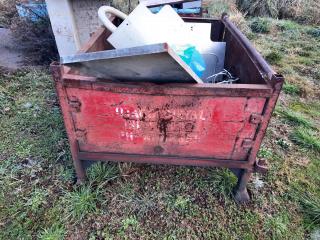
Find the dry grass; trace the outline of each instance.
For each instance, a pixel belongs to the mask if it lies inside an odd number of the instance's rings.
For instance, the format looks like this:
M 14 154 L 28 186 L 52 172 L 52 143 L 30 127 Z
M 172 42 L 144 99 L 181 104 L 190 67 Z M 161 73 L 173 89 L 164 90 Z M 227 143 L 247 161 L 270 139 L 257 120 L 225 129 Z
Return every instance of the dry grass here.
M 282 19 L 283 18 L 287 18 L 297 20 L 304 23 L 315 24 L 320 24 L 320 2 L 317 0 L 271 0 L 267 1 L 253 0 L 237 0 L 237 4 L 239 8 L 243 11 L 245 15 L 265 17 L 270 17 Z
M 122 11 L 123 12 L 128 14 L 130 12 L 137 6 L 139 1 L 137 0 L 112 0 L 110 4 L 112 6 Z
M 38 65 L 45 65 L 49 64 L 54 60 L 58 59 L 58 54 L 53 33 L 51 28 L 50 21 L 48 17 L 43 17 L 38 21 L 36 22 L 26 19 L 19 18 L 17 15 L 16 4 L 22 1 L 19 0 L 0 0 L 0 27 L 10 28 L 12 30 L 14 38 L 25 54 L 26 58 L 25 57 L 26 64 L 32 63 Z
M 204 16 L 207 17 L 221 17 L 222 13 L 228 13 L 232 22 L 239 28 L 247 35 L 251 33 L 251 31 L 242 13 L 238 10 L 236 5 L 235 0 L 205 0 L 203 1 L 204 11 L 208 11 L 208 14 Z
M 11 25 L 11 21 L 16 14 L 16 9 L 15 7 L 16 1 L 12 0 L 0 0 L 0 27 L 8 27 Z

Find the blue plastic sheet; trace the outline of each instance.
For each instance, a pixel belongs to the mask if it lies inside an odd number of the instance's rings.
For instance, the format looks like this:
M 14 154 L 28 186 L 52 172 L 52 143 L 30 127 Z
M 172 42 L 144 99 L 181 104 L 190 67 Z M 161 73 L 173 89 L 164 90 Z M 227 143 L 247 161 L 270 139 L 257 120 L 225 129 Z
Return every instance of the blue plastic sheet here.
M 16 5 L 16 8 L 20 17 L 23 18 L 25 18 L 35 22 L 40 20 L 48 15 L 46 4 L 36 3 L 30 3 L 26 4 L 20 4 Z
M 197 76 L 201 77 L 206 69 L 206 65 L 204 60 L 202 56 L 195 46 L 191 45 L 192 44 L 188 44 L 186 45 L 173 45 L 171 46 L 173 49 L 189 67 L 195 72 Z

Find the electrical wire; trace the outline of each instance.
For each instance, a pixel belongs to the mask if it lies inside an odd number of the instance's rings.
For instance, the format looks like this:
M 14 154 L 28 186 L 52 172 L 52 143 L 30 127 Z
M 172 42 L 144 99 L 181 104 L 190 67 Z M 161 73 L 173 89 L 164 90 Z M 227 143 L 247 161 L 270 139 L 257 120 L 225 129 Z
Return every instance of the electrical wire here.
M 222 71 L 212 75 L 206 78 L 206 80 L 214 78 L 212 79 L 214 80 L 210 80 L 207 82 L 211 83 L 222 84 L 231 84 L 239 80 L 239 78 L 234 77 L 230 72 L 225 69 L 222 70 Z M 216 83 L 216 78 L 219 76 L 226 76 L 227 78 L 227 79 L 217 82 Z

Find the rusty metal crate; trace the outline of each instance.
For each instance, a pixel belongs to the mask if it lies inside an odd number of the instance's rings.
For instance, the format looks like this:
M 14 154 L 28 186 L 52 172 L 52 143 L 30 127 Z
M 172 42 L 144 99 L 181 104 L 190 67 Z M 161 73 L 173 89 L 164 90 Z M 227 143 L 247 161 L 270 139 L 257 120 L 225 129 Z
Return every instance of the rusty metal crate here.
M 88 76 L 82 76 L 73 70 L 58 63 L 52 63 L 51 68 L 65 123 L 77 176 L 79 181 L 85 180 L 84 161 L 109 161 L 201 166 L 212 167 L 226 167 L 231 169 L 239 179 L 234 192 L 236 201 L 241 202 L 249 201 L 249 197 L 246 186 L 252 173 L 258 171 L 266 171 L 265 166 L 256 159 L 257 154 L 281 89 L 284 79 L 281 75 L 276 74 L 252 46 L 248 40 L 230 21 L 227 15 L 223 15 L 221 19 L 206 19 L 186 18 L 185 21 L 202 22 L 212 23 L 211 39 L 215 41 L 226 41 L 226 49 L 225 68 L 241 78 L 238 84 L 168 84 L 115 82 L 107 79 L 103 80 Z M 92 52 L 110 49 L 105 40 L 110 33 L 101 28 L 94 34 L 89 42 L 83 47 L 82 52 Z

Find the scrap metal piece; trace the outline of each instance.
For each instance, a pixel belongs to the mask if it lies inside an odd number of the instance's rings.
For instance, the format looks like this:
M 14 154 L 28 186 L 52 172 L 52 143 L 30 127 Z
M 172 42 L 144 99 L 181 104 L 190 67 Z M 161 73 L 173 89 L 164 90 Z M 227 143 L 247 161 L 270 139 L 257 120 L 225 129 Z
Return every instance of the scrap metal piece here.
M 138 47 L 129 48 L 79 54 L 67 56 L 61 58 L 61 63 L 74 69 L 79 71 L 81 73 L 103 79 L 107 79 L 123 81 L 144 81 L 160 83 L 176 82 L 185 83 L 204 83 L 181 58 L 165 43 L 155 44 Z

